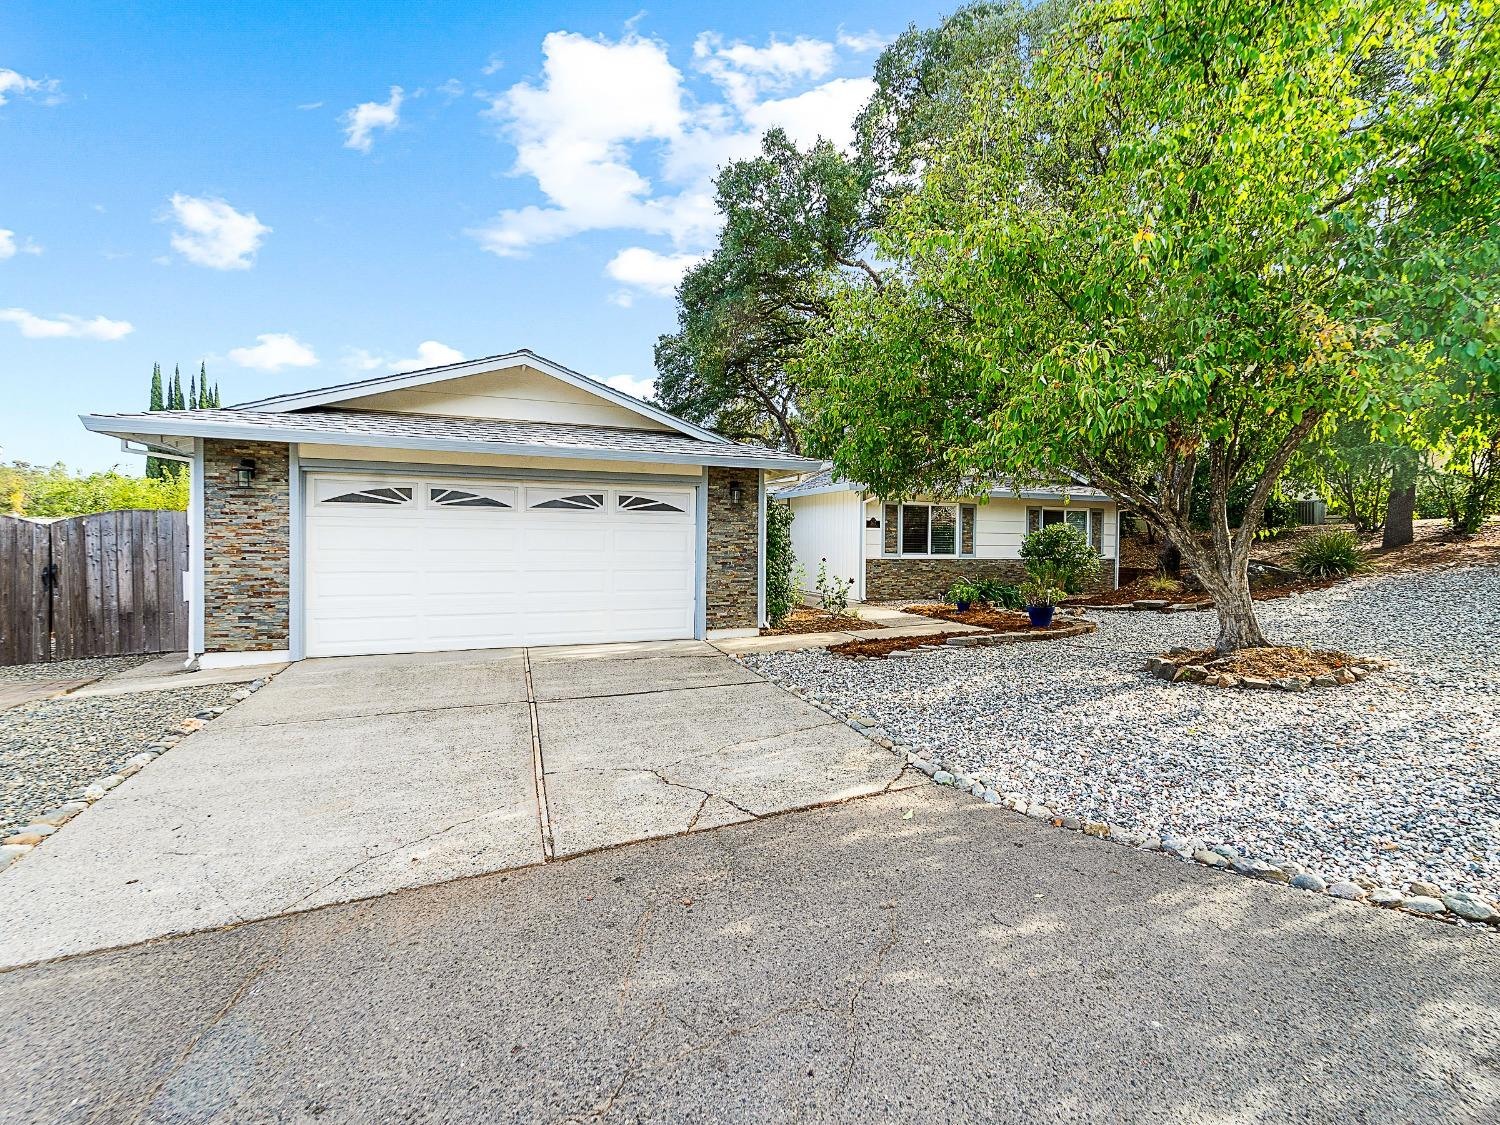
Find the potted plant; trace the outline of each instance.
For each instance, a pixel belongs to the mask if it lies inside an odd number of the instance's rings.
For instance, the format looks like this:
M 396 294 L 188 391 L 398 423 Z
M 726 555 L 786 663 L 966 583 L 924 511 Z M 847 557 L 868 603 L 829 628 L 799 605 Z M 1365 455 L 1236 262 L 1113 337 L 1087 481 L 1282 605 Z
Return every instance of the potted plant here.
M 945 596 L 945 601 L 955 605 L 959 613 L 967 612 L 975 604 L 983 600 L 982 591 L 974 584 L 965 579 L 959 579 L 951 584 Z
M 1049 563 L 1038 562 L 1030 565 L 1028 577 L 1021 587 L 1021 592 L 1032 627 L 1041 628 L 1050 627 L 1054 616 L 1056 603 L 1067 595 L 1058 579 L 1057 567 Z

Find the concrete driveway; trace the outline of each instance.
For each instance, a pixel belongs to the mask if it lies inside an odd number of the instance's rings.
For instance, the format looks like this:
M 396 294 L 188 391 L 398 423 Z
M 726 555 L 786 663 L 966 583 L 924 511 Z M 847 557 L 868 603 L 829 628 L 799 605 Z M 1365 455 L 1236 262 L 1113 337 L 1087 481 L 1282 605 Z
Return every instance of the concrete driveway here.
M 205 1122 L 982 1122 L 1220 1125 L 1495 1122 L 1500 1105 L 1500 943 L 1493 937 L 1230 876 L 1067 832 L 933 785 L 298 915 L 0 974 L 0 1122 L 190 1123 Z
M 256 695 L 133 777 L 0 877 L 0 918 L 21 921 L 0 933 L 1 968 L 539 863 L 638 840 L 698 831 L 917 783 L 891 755 L 703 643 L 679 643 L 312 660 L 292 666 Z

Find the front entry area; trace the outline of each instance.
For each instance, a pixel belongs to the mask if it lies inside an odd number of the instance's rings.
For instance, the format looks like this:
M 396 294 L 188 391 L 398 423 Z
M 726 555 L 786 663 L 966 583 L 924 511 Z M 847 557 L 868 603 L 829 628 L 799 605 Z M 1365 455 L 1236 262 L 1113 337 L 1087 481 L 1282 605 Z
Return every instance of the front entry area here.
M 588 479 L 532 482 L 442 477 L 310 473 L 306 494 L 305 607 L 306 655 L 314 657 L 693 638 L 697 605 L 697 490 L 686 485 L 603 485 Z

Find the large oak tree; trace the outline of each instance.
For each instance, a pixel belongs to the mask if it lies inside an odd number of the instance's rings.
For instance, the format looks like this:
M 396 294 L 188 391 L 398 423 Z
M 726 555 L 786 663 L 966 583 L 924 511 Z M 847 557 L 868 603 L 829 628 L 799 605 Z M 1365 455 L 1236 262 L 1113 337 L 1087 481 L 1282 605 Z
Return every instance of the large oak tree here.
M 807 384 L 812 447 L 884 496 L 972 489 L 976 479 L 1059 478 L 1074 470 L 1141 515 L 1177 546 L 1217 603 L 1220 651 L 1266 643 L 1251 603 L 1247 565 L 1266 501 L 1297 448 L 1334 417 L 1377 416 L 1393 407 L 1392 356 L 1411 355 L 1429 372 L 1436 357 L 1418 338 L 1440 320 L 1444 353 L 1473 359 L 1494 324 L 1492 289 L 1454 300 L 1444 268 L 1429 268 L 1429 235 L 1454 252 L 1475 234 L 1494 237 L 1496 123 L 1494 66 L 1500 57 L 1493 0 L 1095 0 L 1027 68 L 997 75 L 974 94 L 969 122 L 933 155 L 919 191 L 900 203 L 876 237 L 887 268 L 883 286 L 842 284 L 824 330 L 805 347 L 795 372 Z M 1200 536 L 1175 500 L 1174 483 L 1207 469 L 1208 535 Z M 1249 494 L 1237 527 L 1229 519 L 1231 489 Z M 1373 66 L 1399 68 L 1401 82 L 1370 83 Z

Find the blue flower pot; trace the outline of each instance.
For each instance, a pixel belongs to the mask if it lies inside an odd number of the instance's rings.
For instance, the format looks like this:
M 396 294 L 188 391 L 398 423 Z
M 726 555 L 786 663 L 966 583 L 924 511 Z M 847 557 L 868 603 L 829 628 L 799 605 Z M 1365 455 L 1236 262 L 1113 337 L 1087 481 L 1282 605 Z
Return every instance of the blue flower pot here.
M 970 609 L 971 603 L 963 600 L 956 600 L 956 610 L 961 613 L 966 612 Z
M 1032 627 L 1041 628 L 1049 627 L 1052 623 L 1055 611 L 1055 606 L 1049 605 L 1045 606 L 1028 606 L 1027 611 Z

